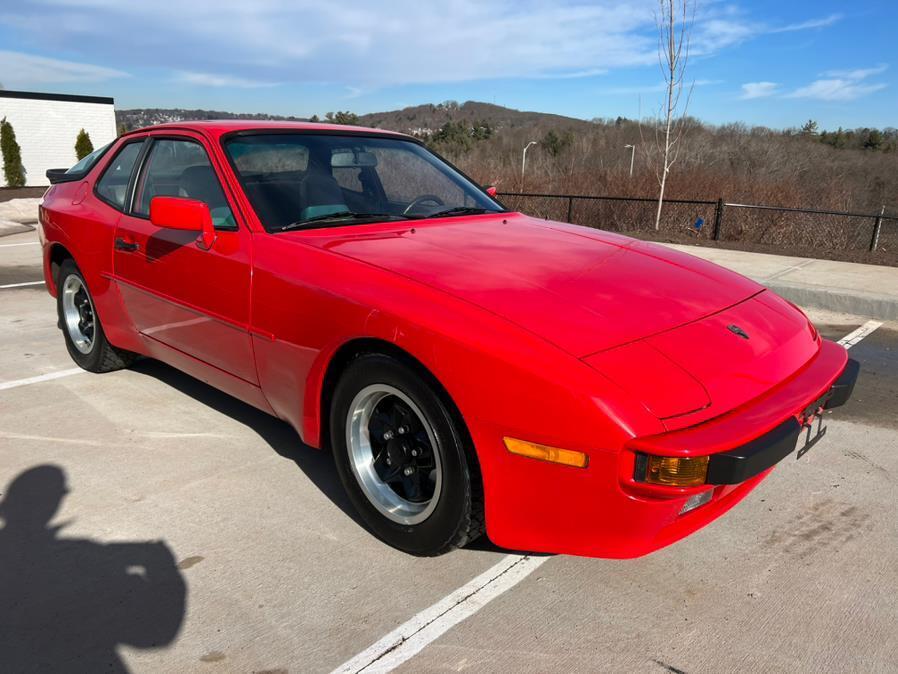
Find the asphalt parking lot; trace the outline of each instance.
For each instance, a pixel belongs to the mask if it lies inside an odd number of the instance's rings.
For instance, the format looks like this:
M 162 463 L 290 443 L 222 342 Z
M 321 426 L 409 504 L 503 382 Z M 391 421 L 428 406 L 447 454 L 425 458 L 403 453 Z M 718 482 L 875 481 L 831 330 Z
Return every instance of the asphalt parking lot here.
M 410 557 L 381 544 L 360 525 L 344 497 L 329 455 L 303 446 L 289 426 L 157 362 L 141 361 L 129 370 L 103 375 L 75 374 L 56 326 L 55 305 L 40 282 L 41 274 L 34 231 L 0 238 L 0 287 L 0 312 L 4 343 L 0 358 L 0 618 L 1 669 L 98 671 L 123 667 L 136 672 L 328 672 L 343 666 L 404 671 L 642 671 L 646 672 L 777 671 L 895 671 L 898 667 L 898 440 L 898 325 L 887 322 L 851 348 L 863 368 L 853 401 L 830 417 L 827 437 L 800 460 L 789 456 L 754 493 L 725 517 L 678 544 L 639 560 L 615 561 L 558 556 L 522 559 L 531 566 L 513 578 L 520 559 L 485 542 L 432 560 Z M 840 339 L 876 316 L 850 316 L 809 312 L 827 337 Z M 510 570 L 484 594 L 455 591 L 498 566 Z M 397 628 L 418 630 L 404 645 L 370 650 Z

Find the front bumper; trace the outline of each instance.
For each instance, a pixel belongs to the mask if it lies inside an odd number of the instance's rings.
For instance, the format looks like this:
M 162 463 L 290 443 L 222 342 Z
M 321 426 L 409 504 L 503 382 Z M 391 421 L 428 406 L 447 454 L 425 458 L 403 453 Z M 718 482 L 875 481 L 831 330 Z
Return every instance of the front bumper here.
M 708 464 L 707 484 L 716 485 L 739 484 L 769 469 L 794 451 L 800 434 L 810 418 L 822 409 L 831 409 L 845 404 L 852 394 L 860 369 L 859 361 L 849 359 L 844 370 L 825 395 L 807 407 L 799 417 L 793 416 L 787 419 L 770 431 L 755 439 L 735 449 L 713 455 Z
M 488 534 L 497 545 L 515 549 L 625 559 L 645 555 L 682 539 L 723 515 L 756 487 L 769 473 L 777 462 L 795 450 L 797 434 L 809 406 L 831 408 L 846 402 L 857 376 L 857 365 L 849 361 L 844 347 L 824 340 L 816 356 L 793 376 L 751 402 L 718 417 L 684 429 L 621 440 L 622 445 L 591 451 L 588 469 L 550 464 L 512 455 L 501 446 L 502 428 L 474 427 L 474 442 L 479 447 L 496 446 L 495 462 L 484 471 Z M 696 487 L 675 487 L 643 483 L 633 478 L 639 453 L 671 457 L 711 456 L 716 458 L 711 482 Z M 711 490 L 710 502 L 684 513 L 682 508 L 691 497 Z

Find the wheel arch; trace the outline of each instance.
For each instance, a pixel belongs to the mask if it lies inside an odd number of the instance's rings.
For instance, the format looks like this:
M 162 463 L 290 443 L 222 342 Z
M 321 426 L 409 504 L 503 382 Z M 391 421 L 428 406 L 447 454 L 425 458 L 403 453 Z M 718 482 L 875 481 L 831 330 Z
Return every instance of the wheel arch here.
M 64 262 L 69 259 L 74 261 L 75 257 L 71 252 L 64 244 L 57 242 L 53 242 L 49 247 L 47 255 L 47 266 L 48 274 L 46 280 L 51 295 L 55 296 L 57 291 L 56 287 L 59 270 Z
M 318 396 L 319 408 L 319 446 L 323 448 L 329 445 L 330 409 L 334 391 L 341 375 L 353 360 L 363 355 L 374 354 L 386 355 L 393 358 L 409 367 L 433 388 L 450 413 L 457 429 L 463 435 L 462 440 L 465 446 L 475 486 L 482 493 L 482 479 L 479 461 L 471 433 L 457 405 L 445 387 L 429 368 L 411 353 L 391 342 L 378 338 L 367 337 L 351 339 L 336 349 L 328 362 Z

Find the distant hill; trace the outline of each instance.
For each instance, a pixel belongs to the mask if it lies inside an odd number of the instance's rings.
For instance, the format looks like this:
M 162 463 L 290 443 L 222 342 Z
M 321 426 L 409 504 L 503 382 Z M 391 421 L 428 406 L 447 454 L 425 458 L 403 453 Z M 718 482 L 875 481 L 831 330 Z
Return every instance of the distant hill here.
M 471 101 L 460 104 L 451 101 L 439 104 L 425 104 L 392 111 L 366 114 L 359 117 L 359 125 L 388 129 L 408 133 L 428 135 L 448 122 L 465 122 L 473 125 L 477 123 L 486 124 L 495 129 L 515 129 L 532 127 L 553 128 L 567 128 L 573 130 L 585 130 L 591 127 L 591 123 L 585 120 L 553 114 L 527 111 L 521 111 L 493 104 Z
M 171 109 L 149 108 L 139 108 L 135 109 L 116 110 L 116 121 L 118 129 L 126 131 L 162 123 L 204 120 L 231 119 L 276 120 L 281 121 L 307 121 L 303 118 L 290 116 L 280 116 L 261 113 L 236 113 L 220 111 L 197 109 Z
M 587 129 L 591 123 L 584 120 L 552 114 L 517 110 L 487 103 L 471 101 L 460 104 L 450 101 L 445 103 L 420 105 L 397 110 L 359 115 L 358 125 L 381 128 L 427 136 L 449 122 L 459 122 L 487 124 L 494 129 L 546 128 Z M 198 109 L 177 109 L 140 108 L 116 111 L 116 121 L 120 129 L 129 130 L 162 123 L 196 120 L 225 119 L 243 119 L 289 121 L 308 121 L 308 118 L 272 115 L 263 113 L 248 114 Z

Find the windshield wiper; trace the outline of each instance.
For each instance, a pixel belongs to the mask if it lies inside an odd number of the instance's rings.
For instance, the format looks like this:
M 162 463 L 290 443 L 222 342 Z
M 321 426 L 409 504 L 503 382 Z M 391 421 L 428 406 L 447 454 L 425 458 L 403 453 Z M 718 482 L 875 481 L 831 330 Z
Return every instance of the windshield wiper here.
M 462 207 L 454 207 L 435 212 L 424 216 L 421 216 L 423 219 L 445 217 L 460 215 L 473 215 L 498 212 L 490 209 L 475 207 Z
M 278 229 L 278 231 L 286 231 L 307 228 L 312 228 L 320 226 L 324 226 L 328 223 L 337 223 L 349 220 L 380 219 L 407 219 L 407 216 L 387 213 L 362 213 L 346 210 L 321 215 L 290 223 Z

